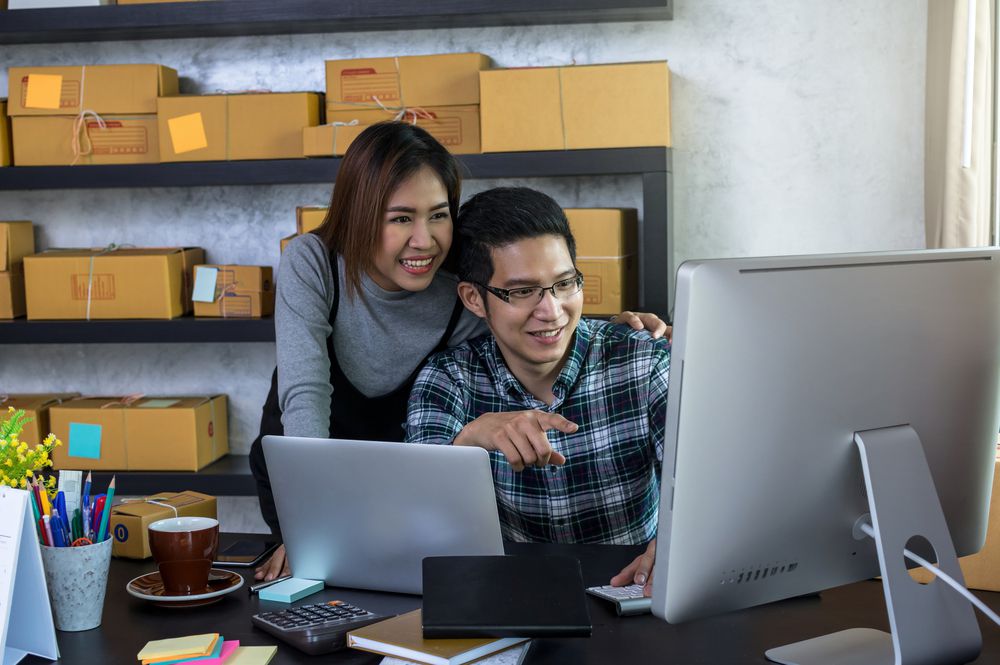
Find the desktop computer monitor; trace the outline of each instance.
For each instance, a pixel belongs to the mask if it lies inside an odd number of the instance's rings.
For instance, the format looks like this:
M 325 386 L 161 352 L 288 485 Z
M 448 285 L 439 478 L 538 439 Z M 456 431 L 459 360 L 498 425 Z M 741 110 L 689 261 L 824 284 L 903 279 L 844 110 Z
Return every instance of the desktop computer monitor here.
M 989 249 L 691 261 L 678 271 L 656 561 L 653 584 L 653 614 L 673 623 L 783 599 L 884 575 L 892 635 L 881 633 L 881 649 L 910 652 L 938 639 L 938 618 L 923 616 L 921 606 L 948 613 L 946 632 L 957 623 L 967 627 L 965 654 L 978 649 L 979 630 L 967 602 L 942 582 L 920 587 L 906 572 L 902 546 L 935 554 L 941 569 L 961 577 L 953 556 L 977 552 L 984 543 L 998 431 L 998 373 L 1000 369 L 1000 251 Z M 863 647 L 834 639 L 823 647 L 832 653 Z M 777 662 L 826 662 L 795 657 L 769 654 Z M 874 523 L 874 538 L 861 533 L 863 522 Z

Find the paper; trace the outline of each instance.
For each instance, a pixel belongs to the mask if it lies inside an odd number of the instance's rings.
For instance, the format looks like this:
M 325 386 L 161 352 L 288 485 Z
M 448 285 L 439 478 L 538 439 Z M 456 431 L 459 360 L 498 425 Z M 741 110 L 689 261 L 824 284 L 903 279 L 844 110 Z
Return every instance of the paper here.
M 299 578 L 291 578 L 261 590 L 258 597 L 263 600 L 290 603 L 322 590 L 324 586 L 324 582 Z
M 181 402 L 177 399 L 149 399 L 138 405 L 136 408 L 167 408 Z
M 475 665 L 520 665 L 524 660 L 524 658 L 530 646 L 530 642 L 518 645 L 500 652 L 475 661 Z M 386 656 L 380 663 L 380 665 L 421 665 L 418 663 L 390 656 Z
M 215 296 L 219 270 L 218 268 L 202 266 L 195 267 L 195 281 L 193 290 L 192 301 L 199 302 L 211 303 L 215 302 Z
M 27 78 L 24 108 L 30 108 L 51 109 L 58 110 L 60 106 L 62 83 L 62 75 L 30 74 Z
M 195 657 L 209 655 L 220 637 L 218 633 L 197 635 L 149 641 L 136 657 L 143 662 L 171 660 L 184 656 Z
M 167 122 L 174 153 L 181 154 L 208 147 L 202 116 L 201 112 L 196 113 L 170 118 Z
M 212 653 L 206 656 L 193 658 L 187 657 L 183 657 L 179 659 L 158 662 L 157 665 L 177 665 L 181 663 L 195 663 L 198 665 L 220 665 L 230 653 L 239 646 L 239 641 L 226 641 L 221 635 L 217 641 Z
M 69 431 L 68 456 L 95 459 L 101 459 L 101 445 L 102 425 L 70 422 Z
M 268 646 L 264 647 L 239 647 L 233 651 L 230 657 L 226 660 L 224 665 L 267 665 L 275 655 L 277 650 L 277 646 Z

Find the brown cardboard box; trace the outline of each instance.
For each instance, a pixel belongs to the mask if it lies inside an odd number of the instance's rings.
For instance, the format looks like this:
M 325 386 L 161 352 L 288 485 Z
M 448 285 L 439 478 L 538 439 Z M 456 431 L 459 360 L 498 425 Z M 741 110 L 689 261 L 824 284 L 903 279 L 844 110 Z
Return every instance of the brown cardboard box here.
M 156 521 L 173 517 L 204 517 L 217 518 L 217 503 L 215 497 L 195 491 L 188 490 L 180 492 L 161 492 L 142 498 L 145 500 L 128 500 L 112 507 L 109 521 L 109 530 L 114 536 L 112 556 L 137 559 L 145 559 L 151 557 L 148 536 L 148 526 Z
M 0 167 L 11 165 L 12 156 L 10 119 L 7 113 L 7 103 L 6 99 L 0 99 Z
M 425 107 L 405 113 L 402 119 L 407 122 L 412 122 L 427 131 L 453 154 L 480 154 L 480 117 L 478 104 L 465 106 L 447 106 Z M 365 126 L 396 118 L 396 114 L 386 112 L 382 110 L 361 109 L 337 110 L 328 103 L 327 116 L 328 122 L 349 122 L 357 120 L 360 127 L 351 129 L 363 130 Z M 332 130 L 326 146 L 334 146 L 334 154 L 342 155 L 350 141 L 344 142 L 350 132 L 342 131 L 344 137 L 335 144 Z M 346 126 L 339 130 L 346 130 Z
M 315 157 L 340 156 L 344 154 L 348 147 L 359 134 L 366 129 L 368 125 L 354 125 L 339 123 L 331 123 L 324 125 L 303 128 L 302 132 L 303 152 L 306 157 Z
M 610 315 L 636 308 L 638 293 L 637 236 L 638 226 L 636 209 L 613 209 L 591 208 L 587 209 L 565 209 L 576 244 L 577 267 L 584 276 L 584 314 L 597 315 Z
M 0 396 L 0 409 L 6 410 L 8 406 L 17 409 L 23 409 L 30 420 L 26 423 L 20 436 L 21 440 L 27 442 L 31 447 L 40 444 L 51 431 L 50 426 L 49 409 L 65 401 L 78 396 L 78 393 L 47 393 L 43 394 L 20 394 Z
M 653 146 L 670 146 L 669 71 L 666 61 L 546 68 L 502 69 L 480 72 L 481 100 L 482 151 L 487 152 Z
M 292 234 L 281 239 L 280 244 L 280 251 L 283 252 L 289 242 L 299 234 Z
M 96 470 L 165 470 L 196 471 L 228 453 L 227 398 L 224 394 L 208 397 L 141 398 L 133 401 L 110 397 L 73 400 L 50 409 L 51 430 L 64 442 L 53 454 L 54 469 L 87 467 Z
M 35 253 L 34 236 L 32 223 L 28 221 L 12 221 L 8 222 L 0 222 L 0 272 L 7 271 L 20 266 L 24 257 Z
M 161 162 L 304 158 L 302 128 L 319 125 L 322 96 L 318 93 L 294 92 L 289 93 L 256 93 L 221 95 L 163 97 L 158 100 L 158 116 Z
M 18 266 L 14 270 L 0 273 L 0 319 L 13 319 L 26 315 L 25 288 L 23 266 Z
M 161 65 L 149 64 L 107 65 L 28 67 L 10 67 L 9 72 L 9 116 L 75 116 L 83 110 L 89 110 L 101 115 L 108 114 L 127 115 L 156 114 L 156 97 L 178 94 L 178 79 L 176 70 Z M 61 84 L 58 108 L 31 108 L 25 106 L 29 90 L 30 75 L 61 76 Z M 82 105 L 80 97 L 83 92 Z
M 328 211 L 328 207 L 316 206 L 300 206 L 296 208 L 296 227 L 299 235 L 310 232 L 320 227 L 324 221 Z
M 1000 591 L 1000 450 L 995 467 L 987 533 L 984 546 L 978 553 L 960 558 L 959 562 L 967 588 L 991 591 Z M 911 575 L 922 583 L 928 583 L 934 578 L 932 574 L 922 569 L 911 569 Z
M 215 282 L 215 299 L 212 303 L 194 301 L 194 316 L 199 317 L 254 318 L 273 315 L 275 298 L 272 267 L 266 266 L 206 265 L 195 267 L 195 281 L 199 280 L 199 268 L 214 268 L 218 270 Z
M 77 118 L 66 116 L 13 117 L 13 159 L 16 166 L 39 166 L 52 165 L 156 163 L 160 160 L 156 115 L 108 115 L 102 117 L 104 125 L 89 117 L 82 123 L 78 144 L 81 156 L 77 157 L 74 146 L 74 134 Z
M 432 55 L 326 61 L 326 93 L 328 108 L 339 110 L 361 107 L 379 108 L 379 103 L 391 108 L 468 105 L 480 103 L 479 72 L 492 66 L 490 58 L 480 53 L 460 53 Z
M 111 250 L 103 249 L 53 249 L 24 258 L 28 319 L 168 319 L 181 316 L 191 311 L 192 266 L 206 262 L 202 248 L 150 248 L 120 249 Z

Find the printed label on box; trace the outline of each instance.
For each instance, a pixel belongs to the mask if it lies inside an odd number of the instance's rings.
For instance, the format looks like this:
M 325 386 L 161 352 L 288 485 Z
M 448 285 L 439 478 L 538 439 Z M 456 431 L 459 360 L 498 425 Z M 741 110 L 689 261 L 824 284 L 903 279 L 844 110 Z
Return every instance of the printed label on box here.
M 252 297 L 245 295 L 227 295 L 220 300 L 221 304 L 222 312 L 225 317 L 248 318 L 252 316 Z
M 384 103 L 388 101 L 398 101 L 399 95 L 398 75 L 394 72 L 381 74 L 376 73 L 372 68 L 343 69 L 340 75 L 341 100 L 349 102 L 366 102 L 371 101 L 375 98 Z
M 601 304 L 602 300 L 602 278 L 598 275 L 587 275 L 583 288 L 585 304 Z
M 92 145 L 92 154 L 97 155 L 146 154 L 150 151 L 147 128 L 140 126 L 125 126 L 119 121 L 105 121 L 105 128 L 95 121 L 87 122 L 87 133 Z
M 88 290 L 90 291 L 89 300 L 112 300 L 116 299 L 114 274 L 95 274 L 91 277 L 87 274 L 76 274 L 71 277 L 72 300 L 88 300 Z
M 79 457 L 93 459 L 100 459 L 101 453 L 101 443 L 102 425 L 70 422 L 69 429 L 68 456 L 73 457 Z
M 461 118 L 439 118 L 435 117 L 427 120 L 419 120 L 417 124 L 426 130 L 439 142 L 443 145 L 448 146 L 461 145 L 463 141 L 462 126 Z

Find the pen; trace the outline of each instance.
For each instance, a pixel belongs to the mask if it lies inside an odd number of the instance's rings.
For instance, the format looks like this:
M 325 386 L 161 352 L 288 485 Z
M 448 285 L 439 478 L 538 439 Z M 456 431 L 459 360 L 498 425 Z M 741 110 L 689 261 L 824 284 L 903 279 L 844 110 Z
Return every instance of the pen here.
M 53 509 L 53 515 L 46 519 L 46 524 L 52 535 L 53 545 L 56 547 L 63 547 L 64 545 L 62 537 L 62 533 L 57 509 Z
M 115 477 L 113 476 L 108 488 L 103 510 L 101 515 L 100 526 L 98 533 L 98 538 L 96 542 L 103 542 L 107 534 L 107 528 L 115 490 Z
M 40 533 L 40 540 L 43 545 L 50 546 L 50 544 L 47 539 L 44 522 L 40 517 L 37 521 L 37 527 Z
M 56 546 L 53 535 L 50 518 L 48 515 L 43 515 L 42 519 L 45 531 L 45 534 L 48 545 L 52 547 Z
M 282 581 L 293 578 L 291 575 L 286 575 L 274 579 L 270 581 L 261 582 L 257 584 L 248 586 L 248 592 L 252 595 L 257 593 L 261 590 Z
M 37 495 L 35 492 L 34 479 L 31 486 L 32 491 L 29 492 L 29 496 L 32 508 L 33 517 L 37 527 L 40 520 L 41 515 L 37 503 L 36 504 Z M 39 528 L 39 536 L 41 536 L 41 531 Z
M 58 491 L 56 497 L 55 506 L 58 511 L 61 522 L 62 529 L 64 533 L 68 532 L 70 527 L 69 522 L 69 518 L 66 507 L 65 494 L 63 491 Z
M 82 493 L 82 505 L 84 508 L 89 507 L 90 503 L 89 498 L 90 500 L 91 478 L 91 473 L 89 470 L 85 481 Z

